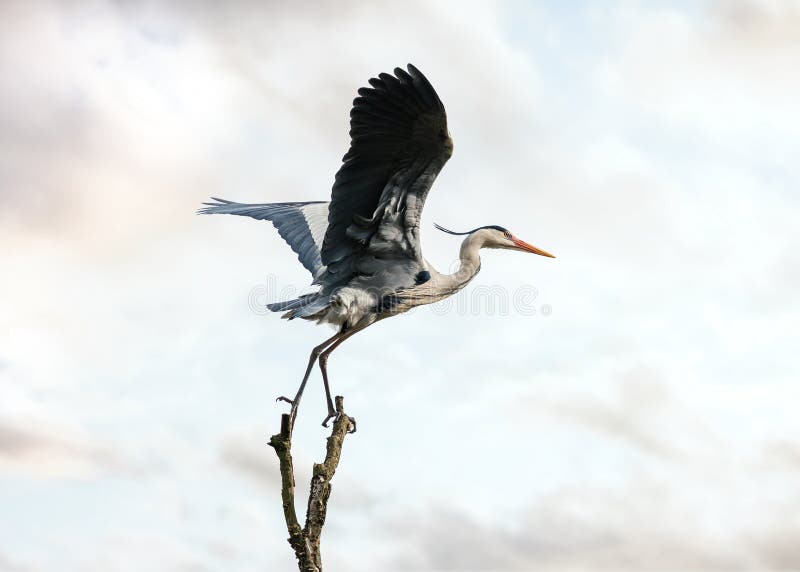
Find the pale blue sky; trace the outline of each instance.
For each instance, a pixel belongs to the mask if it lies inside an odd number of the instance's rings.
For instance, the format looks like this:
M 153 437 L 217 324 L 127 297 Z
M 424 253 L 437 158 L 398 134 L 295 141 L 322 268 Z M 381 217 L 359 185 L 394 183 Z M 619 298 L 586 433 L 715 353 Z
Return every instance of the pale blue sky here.
M 291 570 L 293 565 L 282 518 L 274 455 L 265 445 L 284 408 L 273 399 L 295 390 L 310 349 L 330 331 L 251 311 L 247 295 L 260 284 L 303 289 L 307 275 L 269 224 L 232 217 L 196 217 L 193 211 L 210 195 L 246 202 L 325 199 L 346 145 L 349 102 L 369 77 L 411 61 L 427 74 L 446 106 L 456 151 L 429 196 L 423 223 L 423 251 L 438 268 L 448 269 L 457 254 L 458 239 L 433 231 L 432 221 L 457 229 L 497 223 L 559 256 L 555 261 L 498 251 L 484 254 L 482 272 L 449 313 L 430 307 L 380 324 L 347 342 L 331 359 L 331 382 L 359 423 L 336 476 L 323 545 L 328 570 L 784 569 L 800 567 L 800 435 L 796 324 L 800 320 L 797 180 L 800 5 L 793 0 L 724 2 L 516 2 L 318 3 L 302 11 L 280 3 L 105 3 L 3 3 L 0 13 L 0 299 L 0 571 Z M 325 444 L 323 388 L 314 376 L 304 402 L 295 442 L 300 490 Z M 480 289 L 503 287 L 509 294 L 535 286 L 534 315 L 492 313 L 471 301 Z

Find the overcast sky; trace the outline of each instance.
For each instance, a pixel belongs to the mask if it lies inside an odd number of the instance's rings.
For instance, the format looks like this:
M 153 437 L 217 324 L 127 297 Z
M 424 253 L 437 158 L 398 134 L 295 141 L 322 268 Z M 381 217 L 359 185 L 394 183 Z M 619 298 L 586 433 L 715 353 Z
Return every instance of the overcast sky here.
M 330 360 L 331 383 L 360 427 L 346 442 L 322 540 L 326 571 L 800 569 L 800 368 L 797 363 L 800 275 L 800 112 L 800 4 L 793 0 L 694 2 L 333 2 L 293 3 L 251 2 L 0 2 L 0 572 L 254 571 L 294 569 L 281 509 L 276 461 L 266 442 L 286 408 L 273 398 L 295 391 L 310 350 L 331 331 L 263 312 L 258 304 L 308 286 L 306 273 L 269 224 L 236 217 L 197 217 L 194 210 L 211 195 L 244 202 L 325 200 L 348 141 L 348 109 L 357 89 L 374 75 L 412 62 L 428 76 L 446 106 L 456 151 L 430 193 L 421 230 L 425 255 L 442 271 L 453 266 L 459 239 L 432 230 L 433 221 L 458 230 L 494 223 L 559 256 L 555 260 L 503 251 L 484 252 L 481 275 L 450 305 L 424 308 L 380 324 L 345 343 Z M 324 394 L 316 372 L 306 393 L 294 441 L 301 511 L 311 465 L 324 452 Z

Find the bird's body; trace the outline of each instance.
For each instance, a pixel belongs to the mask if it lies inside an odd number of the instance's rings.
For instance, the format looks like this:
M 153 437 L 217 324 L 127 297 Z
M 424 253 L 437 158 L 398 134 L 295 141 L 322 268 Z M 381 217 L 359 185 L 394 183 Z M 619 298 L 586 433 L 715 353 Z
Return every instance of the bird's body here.
M 326 366 L 329 353 L 348 337 L 382 319 L 408 311 L 414 307 L 439 301 L 462 289 L 480 270 L 479 250 L 484 247 L 523 250 L 548 256 L 552 255 L 517 239 L 501 226 L 482 227 L 466 233 L 449 233 L 467 235 L 460 248 L 460 266 L 453 274 L 438 273 L 422 255 L 419 238 L 421 214 L 428 191 L 453 150 L 444 107 L 429 81 L 411 64 L 407 72 L 397 67 L 394 75 L 384 74 L 370 80 L 371 88 L 361 88 L 351 111 L 351 146 L 335 179 L 330 201 L 259 204 L 241 204 L 219 199 L 199 211 L 205 214 L 233 214 L 271 221 L 311 274 L 318 291 L 292 300 L 269 304 L 269 308 L 288 319 L 301 318 L 334 325 L 338 333 L 314 349 L 298 393 L 292 402 L 292 424 L 302 393 L 314 363 L 319 359 L 328 401 L 329 414 L 324 423 L 335 415 L 329 389 Z

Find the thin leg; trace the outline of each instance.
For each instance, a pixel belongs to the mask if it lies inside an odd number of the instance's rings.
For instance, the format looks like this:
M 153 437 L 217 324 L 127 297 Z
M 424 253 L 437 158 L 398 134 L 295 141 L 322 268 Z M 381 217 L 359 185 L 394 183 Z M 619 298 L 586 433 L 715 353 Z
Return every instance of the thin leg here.
M 322 374 L 326 395 L 328 410 L 328 414 L 322 424 L 326 428 L 329 420 L 336 417 L 337 413 L 333 403 L 328 380 L 327 369 L 327 362 L 330 355 L 342 342 L 360 330 L 352 330 L 343 334 L 331 345 L 320 354 L 319 359 L 319 364 Z
M 337 333 L 333 336 L 314 348 L 311 353 L 305 374 L 294 399 L 290 399 L 284 396 L 277 397 L 277 401 L 284 401 L 291 404 L 290 419 L 290 428 L 292 428 L 295 420 L 300 401 L 314 364 L 324 349 L 339 338 L 340 334 Z

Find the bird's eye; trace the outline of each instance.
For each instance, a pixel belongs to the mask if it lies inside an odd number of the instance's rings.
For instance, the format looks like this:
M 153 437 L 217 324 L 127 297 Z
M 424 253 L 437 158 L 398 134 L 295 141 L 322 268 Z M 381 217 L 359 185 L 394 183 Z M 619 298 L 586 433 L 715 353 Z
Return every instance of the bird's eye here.
M 512 237 L 511 233 L 507 231 L 504 231 L 503 236 L 507 239 L 511 239 Z

